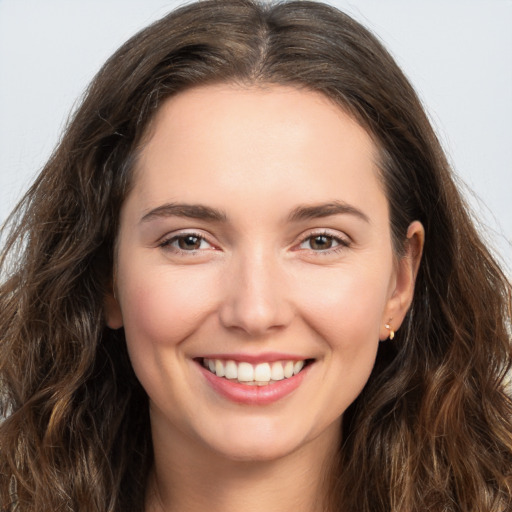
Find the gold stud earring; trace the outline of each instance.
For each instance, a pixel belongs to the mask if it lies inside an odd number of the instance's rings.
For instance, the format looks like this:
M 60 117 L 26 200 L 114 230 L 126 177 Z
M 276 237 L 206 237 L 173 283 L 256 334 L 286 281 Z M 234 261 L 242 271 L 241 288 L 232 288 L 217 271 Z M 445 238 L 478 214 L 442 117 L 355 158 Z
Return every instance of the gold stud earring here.
M 389 330 L 389 339 L 392 340 L 393 340 L 395 335 L 395 331 L 391 329 L 390 325 L 388 322 L 386 325 L 385 323 L 385 328 Z

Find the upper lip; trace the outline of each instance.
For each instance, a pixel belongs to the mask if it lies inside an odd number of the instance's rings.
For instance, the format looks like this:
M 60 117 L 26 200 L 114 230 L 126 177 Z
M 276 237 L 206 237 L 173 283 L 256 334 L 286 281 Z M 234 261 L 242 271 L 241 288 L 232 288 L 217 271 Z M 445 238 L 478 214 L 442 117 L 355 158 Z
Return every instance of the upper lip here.
M 254 354 L 232 353 L 217 353 L 205 354 L 194 359 L 208 359 L 231 360 L 238 362 L 246 362 L 256 364 L 265 362 L 284 361 L 297 361 L 311 359 L 313 358 L 297 354 L 273 352 L 265 352 L 267 353 Z

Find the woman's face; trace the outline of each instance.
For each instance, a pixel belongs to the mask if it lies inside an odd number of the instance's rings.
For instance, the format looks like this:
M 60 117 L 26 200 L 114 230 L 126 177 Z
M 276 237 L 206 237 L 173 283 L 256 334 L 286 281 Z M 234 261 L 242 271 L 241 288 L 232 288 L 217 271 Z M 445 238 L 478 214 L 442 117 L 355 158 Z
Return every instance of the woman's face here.
M 378 177 L 376 149 L 367 133 L 347 115 L 319 93 L 278 86 L 256 88 L 216 85 L 188 90 L 167 101 L 156 116 L 135 171 L 133 188 L 122 208 L 117 257 L 116 298 L 107 299 L 107 323 L 114 328 L 124 325 L 130 358 L 138 378 L 149 395 L 153 436 L 184 446 L 191 444 L 232 459 L 268 460 L 320 442 L 338 443 L 342 414 L 361 391 L 371 373 L 379 341 L 388 337 L 387 323 L 397 330 L 410 303 L 415 271 L 413 258 L 395 259 L 392 251 L 387 200 Z M 411 239 L 419 238 L 420 225 L 409 229 Z

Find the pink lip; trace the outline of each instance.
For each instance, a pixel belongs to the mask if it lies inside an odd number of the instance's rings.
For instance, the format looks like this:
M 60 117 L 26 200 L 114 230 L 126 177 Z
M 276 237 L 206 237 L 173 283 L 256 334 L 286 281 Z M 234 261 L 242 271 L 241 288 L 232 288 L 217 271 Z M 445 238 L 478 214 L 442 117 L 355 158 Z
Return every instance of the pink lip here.
M 202 366 L 198 362 L 198 367 L 206 379 L 209 385 L 218 393 L 224 397 L 236 403 L 250 405 L 265 405 L 273 403 L 285 397 L 298 388 L 311 367 L 311 365 L 306 366 L 301 372 L 294 376 L 274 383 L 262 386 L 254 386 L 242 384 L 219 377 Z

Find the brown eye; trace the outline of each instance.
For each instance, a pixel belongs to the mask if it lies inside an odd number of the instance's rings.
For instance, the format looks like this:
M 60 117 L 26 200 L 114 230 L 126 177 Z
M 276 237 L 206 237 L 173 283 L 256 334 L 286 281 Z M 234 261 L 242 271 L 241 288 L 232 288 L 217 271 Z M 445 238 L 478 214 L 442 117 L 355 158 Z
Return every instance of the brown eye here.
M 177 244 L 180 249 L 187 251 L 196 250 L 200 249 L 203 241 L 203 239 L 197 236 L 193 235 L 184 235 L 186 236 L 181 236 L 177 238 Z
M 312 249 L 317 251 L 330 249 L 333 246 L 334 238 L 330 236 L 324 235 L 317 235 L 309 238 L 309 244 Z
M 350 243 L 343 238 L 332 235 L 328 233 L 316 233 L 318 234 L 313 234 L 303 239 L 303 241 L 299 244 L 299 248 L 320 253 L 330 254 L 344 248 L 349 247 Z
M 209 249 L 213 249 L 211 245 L 202 235 L 193 233 L 183 233 L 163 241 L 159 246 L 165 249 L 177 251 L 188 252 L 201 251 Z

